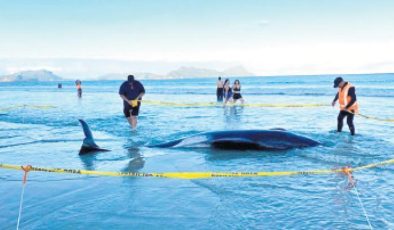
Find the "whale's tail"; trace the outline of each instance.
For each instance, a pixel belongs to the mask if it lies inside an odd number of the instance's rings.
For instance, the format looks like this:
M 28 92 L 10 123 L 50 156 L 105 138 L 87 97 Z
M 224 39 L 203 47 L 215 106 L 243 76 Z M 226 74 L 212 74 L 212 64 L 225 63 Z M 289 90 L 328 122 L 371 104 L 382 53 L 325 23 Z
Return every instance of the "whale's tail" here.
M 84 120 L 80 119 L 79 120 L 79 121 L 81 124 L 85 137 L 79 153 L 80 155 L 89 153 L 93 152 L 104 151 L 108 151 L 110 150 L 100 148 L 95 142 L 91 131 L 88 125 Z

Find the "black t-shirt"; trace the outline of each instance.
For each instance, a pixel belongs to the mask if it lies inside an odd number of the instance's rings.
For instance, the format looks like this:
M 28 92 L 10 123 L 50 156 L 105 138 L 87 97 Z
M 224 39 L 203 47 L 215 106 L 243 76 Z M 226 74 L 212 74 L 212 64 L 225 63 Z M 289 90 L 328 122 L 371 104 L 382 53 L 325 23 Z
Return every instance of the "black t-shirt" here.
M 145 93 L 145 90 L 142 84 L 138 81 L 133 81 L 133 83 L 132 84 L 127 81 L 124 81 L 120 87 L 119 92 L 120 95 L 124 95 L 129 100 L 133 100 L 137 99 L 138 95 L 142 94 L 140 93 Z M 129 106 L 129 104 L 125 101 L 124 100 L 124 105 L 127 106 Z

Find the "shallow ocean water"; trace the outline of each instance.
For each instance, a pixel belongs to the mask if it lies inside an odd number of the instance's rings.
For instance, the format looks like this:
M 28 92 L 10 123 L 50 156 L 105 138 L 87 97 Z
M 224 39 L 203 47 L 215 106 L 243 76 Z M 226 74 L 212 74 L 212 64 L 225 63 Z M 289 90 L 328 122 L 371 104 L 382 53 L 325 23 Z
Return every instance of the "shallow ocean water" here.
M 0 163 L 45 167 L 130 172 L 233 171 L 251 172 L 258 171 L 297 171 L 339 168 L 348 165 L 354 167 L 382 161 L 394 158 L 393 123 L 377 121 L 360 117 L 355 118 L 357 136 L 351 137 L 345 124 L 343 133 L 335 133 L 337 109 L 330 106 L 298 108 L 236 107 L 170 107 L 142 104 L 138 131 L 131 131 L 122 113 L 122 103 L 117 93 L 120 81 L 83 82 L 83 97 L 78 100 L 73 82 L 63 82 L 63 89 L 57 89 L 57 83 L 0 83 Z M 346 190 L 347 181 L 345 176 L 339 174 L 249 178 L 223 178 L 187 180 L 156 178 L 117 178 L 31 172 L 26 188 L 20 229 L 158 229 L 273 229 L 368 229 L 368 224 L 355 190 Z M 323 143 L 318 147 L 280 151 L 226 151 L 202 148 L 194 149 L 157 149 L 144 147 L 143 145 L 171 140 L 206 131 L 240 129 L 268 129 L 280 127 L 311 138 Z M 241 78 L 243 96 L 247 103 L 288 104 L 310 104 L 323 103 L 329 105 L 336 92 L 332 87 L 333 76 L 300 76 L 296 77 L 271 77 Z M 356 171 L 357 190 L 373 227 L 377 229 L 394 229 L 393 165 Z M 356 86 L 362 114 L 384 118 L 394 118 L 394 75 L 390 74 L 344 76 Z M 209 79 L 158 80 L 143 81 L 147 91 L 145 99 L 175 102 L 215 102 L 215 78 Z M 0 229 L 12 229 L 16 227 L 22 182 L 22 171 L 0 169 Z M 83 156 L 77 155 L 84 136 L 78 122 L 79 117 L 85 119 L 93 131 L 97 144 L 113 151 Z

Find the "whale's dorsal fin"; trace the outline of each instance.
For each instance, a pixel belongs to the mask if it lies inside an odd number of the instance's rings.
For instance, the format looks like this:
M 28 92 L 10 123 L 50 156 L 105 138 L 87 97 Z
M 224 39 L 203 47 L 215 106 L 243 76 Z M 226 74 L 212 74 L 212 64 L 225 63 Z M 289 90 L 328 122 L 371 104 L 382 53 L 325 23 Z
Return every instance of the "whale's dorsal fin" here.
M 95 143 L 95 142 L 91 131 L 88 125 L 84 120 L 80 119 L 79 120 L 79 121 L 81 124 L 85 137 L 82 144 L 79 154 L 83 154 L 91 152 L 104 151 L 108 151 L 110 150 L 102 149 Z
M 95 142 L 91 131 L 88 125 L 84 120 L 80 119 L 79 118 L 79 122 L 80 122 L 83 129 L 83 130 L 85 137 L 83 141 L 83 146 L 88 147 L 93 147 L 98 148 L 98 146 Z

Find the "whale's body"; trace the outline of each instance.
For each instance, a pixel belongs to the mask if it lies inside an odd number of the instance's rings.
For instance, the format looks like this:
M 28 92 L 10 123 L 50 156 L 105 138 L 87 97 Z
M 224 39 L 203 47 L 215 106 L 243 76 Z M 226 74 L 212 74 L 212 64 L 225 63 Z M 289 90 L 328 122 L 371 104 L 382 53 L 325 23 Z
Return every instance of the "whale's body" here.
M 283 130 L 230 130 L 228 131 L 222 131 L 204 132 L 188 137 L 163 143 L 145 146 L 152 148 L 212 148 L 223 149 L 246 150 L 250 149 L 255 150 L 284 150 L 294 148 L 310 147 L 319 145 L 320 143 L 311 139 Z M 91 131 L 85 121 L 79 119 L 84 131 L 85 137 L 82 147 L 81 145 L 80 155 L 94 151 L 110 151 L 105 149 L 101 149 L 94 141 Z

